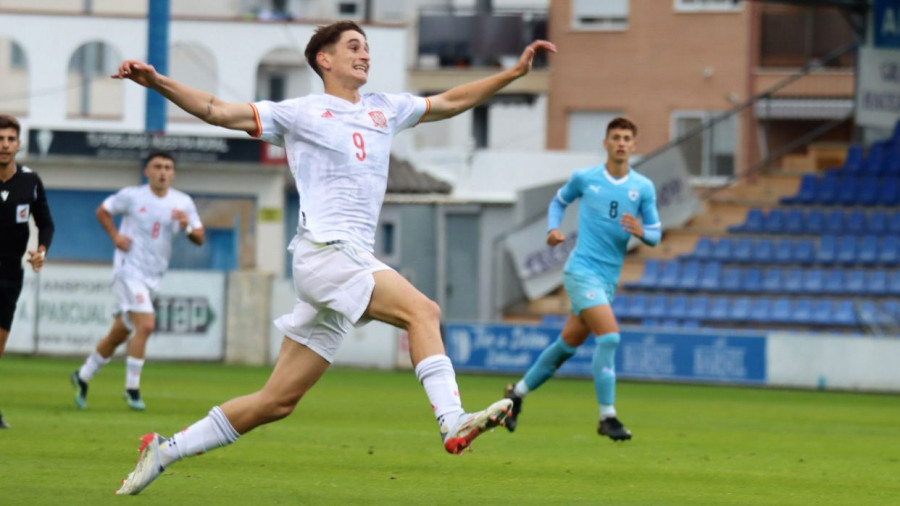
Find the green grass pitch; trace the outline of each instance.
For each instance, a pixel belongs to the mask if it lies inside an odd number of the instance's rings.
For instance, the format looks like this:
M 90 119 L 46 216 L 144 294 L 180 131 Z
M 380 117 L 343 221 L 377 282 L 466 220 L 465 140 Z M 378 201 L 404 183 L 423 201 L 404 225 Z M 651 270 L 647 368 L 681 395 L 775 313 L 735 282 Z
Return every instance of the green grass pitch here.
M 75 410 L 68 375 L 79 364 L 74 360 L 5 356 L 0 362 L 0 409 L 13 428 L 0 432 L 0 505 L 66 504 L 219 505 L 493 505 L 497 504 L 622 505 L 755 505 L 900 504 L 900 398 L 888 395 L 620 382 L 617 405 L 622 419 L 635 435 L 632 441 L 617 444 L 596 434 L 597 411 L 589 379 L 556 379 L 528 398 L 516 433 L 500 428 L 475 440 L 473 450 L 460 457 L 444 453 L 424 392 L 411 372 L 384 372 L 338 369 L 330 370 L 288 419 L 256 429 L 231 446 L 176 463 L 138 497 L 117 497 L 112 494 L 136 460 L 140 434 L 153 430 L 168 436 L 203 416 L 213 405 L 261 387 L 270 368 L 148 362 L 141 384 L 148 411 L 130 412 L 121 398 L 124 372 L 120 359 L 107 366 L 90 384 L 88 411 Z M 459 375 L 464 404 L 471 411 L 497 400 L 510 377 Z

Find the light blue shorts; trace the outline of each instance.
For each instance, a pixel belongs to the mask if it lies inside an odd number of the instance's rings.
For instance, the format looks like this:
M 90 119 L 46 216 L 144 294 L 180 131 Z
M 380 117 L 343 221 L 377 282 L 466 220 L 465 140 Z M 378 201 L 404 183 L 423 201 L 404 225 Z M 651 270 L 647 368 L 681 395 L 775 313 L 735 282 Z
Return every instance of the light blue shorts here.
M 565 272 L 563 278 L 565 289 L 570 299 L 571 307 L 571 311 L 577 315 L 583 310 L 598 305 L 611 304 L 614 298 L 617 285 L 588 274 L 580 274 Z

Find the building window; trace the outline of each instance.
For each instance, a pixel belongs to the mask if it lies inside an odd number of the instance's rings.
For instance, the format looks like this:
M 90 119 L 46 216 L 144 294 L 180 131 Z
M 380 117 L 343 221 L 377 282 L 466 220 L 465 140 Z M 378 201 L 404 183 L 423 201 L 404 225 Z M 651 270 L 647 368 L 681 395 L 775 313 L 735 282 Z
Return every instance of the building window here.
M 713 181 L 734 176 L 737 132 L 737 118 L 733 115 L 728 118 L 720 120 L 711 125 L 708 123 L 720 113 L 713 111 L 677 111 L 673 113 L 671 134 L 672 140 L 679 140 L 677 146 L 681 151 L 690 174 L 697 178 Z
M 21 46 L 15 42 L 11 42 L 10 47 L 10 67 L 14 69 L 24 70 L 27 66 L 27 62 L 26 58 L 25 53 Z
M 395 237 L 395 224 L 392 222 L 386 222 L 381 224 L 381 254 L 385 257 L 392 257 L 395 253 L 396 248 Z
M 274 74 L 269 76 L 268 83 L 269 90 L 268 99 L 276 102 L 284 100 L 287 98 L 286 92 L 287 82 L 286 75 L 280 74 Z
M 627 30 L 629 11 L 629 0 L 606 0 L 602 1 L 592 0 L 574 0 L 572 6 L 573 17 L 572 24 L 574 29 L 595 30 Z
M 357 16 L 359 7 L 357 2 L 340 2 L 338 5 L 338 12 L 339 16 L 344 17 L 353 17 Z
M 605 137 L 607 125 L 615 118 L 622 115 L 622 111 L 574 111 L 569 113 L 568 124 L 568 150 L 600 152 L 604 151 L 603 142 Z
M 739 11 L 741 8 L 741 2 L 734 0 L 674 0 L 674 6 L 676 11 L 683 12 L 710 12 Z

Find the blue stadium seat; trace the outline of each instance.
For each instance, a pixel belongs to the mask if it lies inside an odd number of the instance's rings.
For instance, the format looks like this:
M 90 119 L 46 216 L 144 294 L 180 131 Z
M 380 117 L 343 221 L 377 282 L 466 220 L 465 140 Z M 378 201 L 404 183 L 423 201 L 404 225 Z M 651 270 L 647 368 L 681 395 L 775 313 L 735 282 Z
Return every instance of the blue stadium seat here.
M 841 300 L 836 302 L 831 321 L 834 325 L 850 326 L 854 326 L 858 325 L 858 320 L 852 300 Z
M 798 204 L 807 205 L 813 203 L 816 199 L 817 192 L 819 183 L 816 174 L 804 174 L 801 179 L 798 189 L 795 195 L 780 198 L 781 204 L 790 205 Z
M 707 317 L 708 320 L 717 321 L 726 321 L 729 319 L 731 302 L 727 297 L 717 297 L 712 300 Z
M 680 269 L 681 267 L 679 261 L 675 260 L 671 260 L 663 263 L 659 277 L 657 281 L 657 288 L 660 288 L 670 290 L 675 289 L 678 285 L 680 274 Z
M 710 300 L 709 296 L 699 295 L 690 299 L 688 310 L 686 316 L 687 318 L 700 321 L 706 319 L 709 312 Z
M 736 262 L 747 263 L 753 261 L 753 252 L 755 241 L 747 238 L 739 238 L 734 243 L 731 260 Z
M 631 318 L 628 314 L 631 294 L 617 294 L 616 295 L 610 305 L 612 311 L 617 319 Z
M 724 267 L 722 273 L 722 278 L 720 281 L 720 290 L 724 292 L 737 292 L 741 290 L 743 278 L 743 272 L 741 268 L 735 267 Z
M 690 302 L 690 298 L 685 295 L 676 295 L 670 298 L 666 318 L 674 318 L 678 319 L 683 318 L 687 315 Z
M 867 233 L 880 236 L 887 233 L 887 213 L 881 210 L 874 210 L 868 214 L 865 231 Z
M 770 209 L 764 220 L 763 232 L 771 234 L 780 234 L 785 232 L 785 227 L 786 217 L 785 212 L 779 209 Z
M 813 318 L 813 308 L 814 300 L 810 298 L 801 298 L 794 301 L 792 309 L 792 322 L 797 324 L 804 325 L 814 323 Z
M 700 237 L 695 244 L 694 250 L 690 257 L 690 258 L 702 261 L 707 261 L 713 259 L 714 244 L 711 238 L 707 237 Z
M 891 207 L 900 205 L 900 172 L 883 178 L 877 192 L 875 205 L 878 205 Z M 895 153 L 896 159 L 896 163 L 900 168 L 900 150 Z
M 858 204 L 859 194 L 859 179 L 854 175 L 844 175 L 839 180 L 837 194 L 837 203 L 846 206 L 852 206 Z
M 837 245 L 837 250 L 836 261 L 844 265 L 852 265 L 858 262 L 858 246 L 856 237 L 851 235 L 843 235 L 838 238 Z
M 750 321 L 759 323 L 768 322 L 770 317 L 772 300 L 767 297 L 755 297 L 753 300 L 749 316 L 748 317 Z
M 864 206 L 873 206 L 878 204 L 879 195 L 880 179 L 878 176 L 870 175 L 862 178 L 857 189 L 856 199 L 855 203 Z
M 788 264 L 794 262 L 794 250 L 795 248 L 794 241 L 790 239 L 780 239 L 775 243 L 775 247 L 773 257 L 774 262 L 778 264 Z
M 626 288 L 641 288 L 646 289 L 655 287 L 659 278 L 661 267 L 661 261 L 657 259 L 646 259 L 644 262 L 643 271 L 640 278 L 637 281 L 625 284 Z
M 732 301 L 729 314 L 727 319 L 736 322 L 744 322 L 749 321 L 752 305 L 752 298 L 748 297 L 738 297 Z
M 766 220 L 763 210 L 758 208 L 751 208 L 748 211 L 744 221 L 742 224 L 728 227 L 728 232 L 739 233 L 760 233 L 763 231 Z
M 856 174 L 862 171 L 864 160 L 863 146 L 859 145 L 853 145 L 848 148 L 843 164 L 837 167 L 830 167 L 826 170 L 830 172 L 834 172 L 850 174 Z
M 685 291 L 693 291 L 698 290 L 701 272 L 701 263 L 696 260 L 687 260 L 682 266 L 678 284 L 676 288 Z
M 806 216 L 802 209 L 792 208 L 787 211 L 784 228 L 785 233 L 793 235 L 802 234 L 806 232 L 805 224 L 806 220 Z
M 878 255 L 878 263 L 887 266 L 895 266 L 900 264 L 900 238 L 895 235 L 888 235 L 883 237 L 882 237 Z
M 830 235 L 838 235 L 844 233 L 845 229 L 845 213 L 841 210 L 834 209 L 828 212 L 825 216 L 824 230 L 823 233 Z
M 859 238 L 858 247 L 856 255 L 857 262 L 861 265 L 866 266 L 877 264 L 880 246 L 880 241 L 878 237 L 873 235 L 865 235 Z
M 900 297 L 900 270 L 895 270 L 890 273 L 890 277 L 888 285 L 888 290 L 890 295 Z
M 900 322 L 900 301 L 892 300 L 887 300 L 882 302 L 881 309 L 884 314 L 890 318 L 885 324 L 892 326 L 897 326 Z
M 659 328 L 662 324 L 659 319 L 646 318 L 641 320 L 640 326 L 650 328 Z
M 866 293 L 866 272 L 858 269 L 849 269 L 845 271 L 844 286 L 845 295 L 864 296 Z
M 834 205 L 838 203 L 838 198 L 840 187 L 839 179 L 835 172 L 828 172 L 822 176 L 817 187 L 814 201 L 807 204 L 813 204 L 815 203 L 828 206 Z
M 895 210 L 889 215 L 888 226 L 888 233 L 894 235 L 900 235 L 900 210 Z
M 813 304 L 811 319 L 813 324 L 824 325 L 830 325 L 832 322 L 832 317 L 834 309 L 834 304 L 832 300 L 828 299 L 816 299 Z
M 792 303 L 791 299 L 784 297 L 779 297 L 774 300 L 771 307 L 771 311 L 769 319 L 771 322 L 780 323 L 788 323 L 792 322 Z
M 805 265 L 810 265 L 814 263 L 816 258 L 816 242 L 811 239 L 800 239 L 793 242 L 794 243 L 793 259 L 795 263 L 799 263 Z
M 806 214 L 805 227 L 806 233 L 813 235 L 821 235 L 825 233 L 826 221 L 824 212 L 820 209 L 812 209 Z
M 812 268 L 805 271 L 802 291 L 805 293 L 821 293 L 824 287 L 825 275 L 824 270 L 819 268 Z
M 712 261 L 706 263 L 703 267 L 699 285 L 699 289 L 707 291 L 717 291 L 720 289 L 721 269 L 721 263 L 719 262 Z
M 715 243 L 711 259 L 724 262 L 732 260 L 733 241 L 728 238 L 719 238 Z
M 817 251 L 816 252 L 816 263 L 827 265 L 834 264 L 837 260 L 837 243 L 838 245 L 837 237 L 833 235 L 825 235 L 820 238 Z
M 845 215 L 845 220 L 844 227 L 847 234 L 860 235 L 864 234 L 867 227 L 867 223 L 866 212 L 859 210 L 852 210 Z
M 742 292 L 751 293 L 758 293 L 762 291 L 762 280 L 763 274 L 761 269 L 757 267 L 750 267 L 744 271 L 741 286 L 740 288 Z
M 867 279 L 866 284 L 867 294 L 875 296 L 889 295 L 889 274 L 887 270 L 881 269 L 875 269 L 868 272 L 866 277 Z
M 900 147 L 894 145 L 888 152 L 883 168 L 883 175 L 887 178 L 895 178 L 900 176 Z
M 646 310 L 648 306 L 648 297 L 644 294 L 633 294 L 628 301 L 628 305 L 625 314 L 627 318 L 630 318 L 640 320 L 646 317 Z
M 783 290 L 787 293 L 799 293 L 803 292 L 805 273 L 804 269 L 798 268 L 789 268 L 785 274 L 783 282 Z
M 778 293 L 782 291 L 783 287 L 784 271 L 780 268 L 768 268 L 764 274 L 761 287 L 763 292 L 772 293 Z
M 545 314 L 541 316 L 540 324 L 543 326 L 562 326 L 565 322 L 567 318 L 567 315 L 553 314 Z
M 772 239 L 763 238 L 756 241 L 753 253 L 753 260 L 754 262 L 766 264 L 774 262 L 774 245 Z
M 882 173 L 885 160 L 885 145 L 876 142 L 872 144 L 863 162 L 861 172 L 865 174 L 878 175 Z
M 887 322 L 881 313 L 880 305 L 872 300 L 862 300 L 857 305 L 857 314 L 861 323 L 868 325 L 882 325 Z
M 825 277 L 823 289 L 824 293 L 836 295 L 846 293 L 845 276 L 845 271 L 842 269 L 829 269 L 825 271 Z
M 645 313 L 645 318 L 653 318 L 660 319 L 665 318 L 668 314 L 668 297 L 665 295 L 658 294 L 656 295 L 652 295 L 649 299 L 649 303 Z
M 701 324 L 698 320 L 689 319 L 685 319 L 687 320 L 682 320 L 681 324 L 681 328 L 694 329 L 700 328 Z

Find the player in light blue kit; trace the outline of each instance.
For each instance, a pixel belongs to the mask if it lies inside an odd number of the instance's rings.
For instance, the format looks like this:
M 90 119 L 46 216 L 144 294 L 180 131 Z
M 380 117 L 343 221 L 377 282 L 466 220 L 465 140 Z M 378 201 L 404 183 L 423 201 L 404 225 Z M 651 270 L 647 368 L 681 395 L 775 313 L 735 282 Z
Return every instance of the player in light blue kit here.
M 592 362 L 593 377 L 600 410 L 598 433 L 616 441 L 631 439 L 631 434 L 618 419 L 614 405 L 615 395 L 615 353 L 620 340 L 618 325 L 610 305 L 613 299 L 629 239 L 633 235 L 652 247 L 658 243 L 662 235 L 653 181 L 629 168 L 629 157 L 635 148 L 636 127 L 629 119 L 617 118 L 609 123 L 603 144 L 608 154 L 606 163 L 575 172 L 570 179 L 558 192 L 548 207 L 548 244 L 554 246 L 564 241 L 565 236 L 558 228 L 568 205 L 580 198 L 577 243 L 564 268 L 564 285 L 571 302 L 571 310 L 559 338 L 546 348 L 519 382 L 506 386 L 506 397 L 513 400 L 513 409 L 506 421 L 506 427 L 511 432 L 515 430 L 524 397 L 552 377 L 556 371 L 592 333 L 596 336 L 596 346 Z

